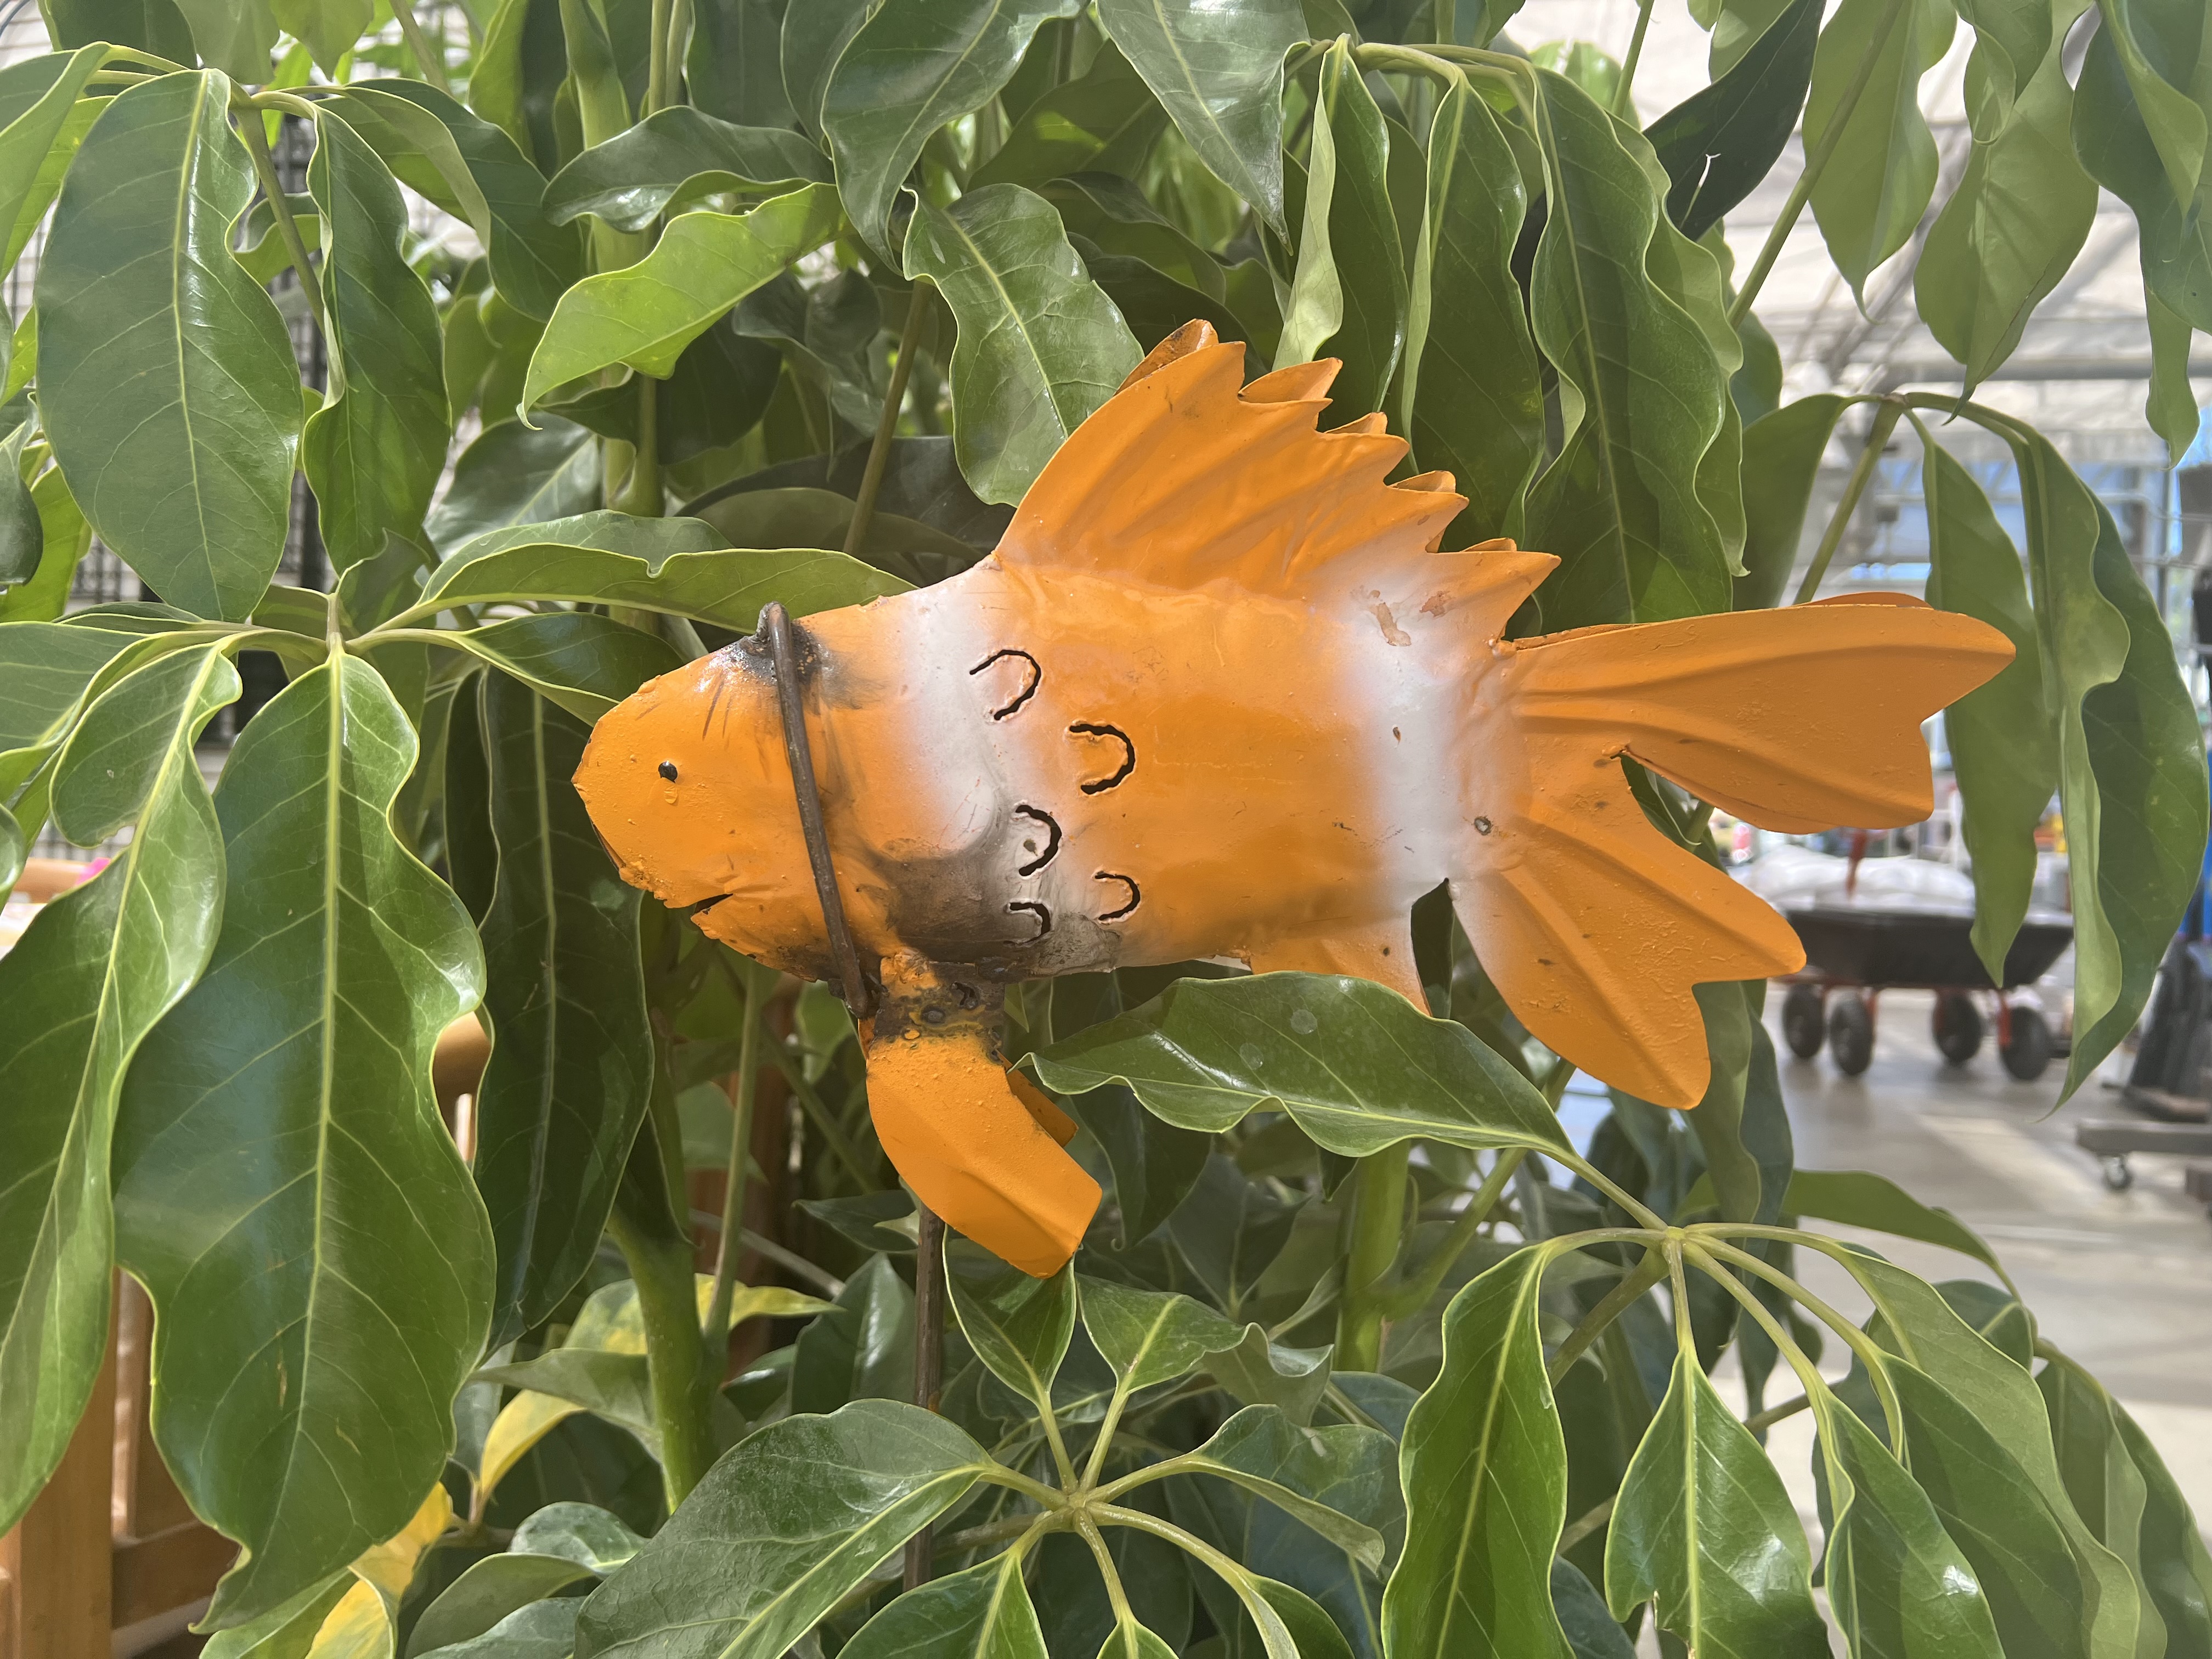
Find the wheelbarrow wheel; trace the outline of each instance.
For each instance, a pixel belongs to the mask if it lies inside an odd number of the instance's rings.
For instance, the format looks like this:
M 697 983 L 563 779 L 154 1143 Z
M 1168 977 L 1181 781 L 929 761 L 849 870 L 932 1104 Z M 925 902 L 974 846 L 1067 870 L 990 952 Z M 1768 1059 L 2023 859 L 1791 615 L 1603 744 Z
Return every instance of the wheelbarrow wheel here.
M 1935 1043 L 1948 1064 L 1963 1066 L 1977 1054 L 1984 1040 L 1984 1024 L 1980 1012 L 1969 996 L 1959 992 L 1943 992 L 1937 994 L 1931 1022 Z
M 2045 1073 L 2053 1054 L 2053 1044 L 2050 1029 L 2042 1014 L 2035 1009 L 2016 1006 L 2010 1011 L 2007 1040 L 2000 1048 L 2002 1060 L 2012 1078 L 2025 1082 L 2035 1081 Z
M 1819 987 L 1810 984 L 1792 985 L 1785 998 L 1782 1011 L 1782 1024 L 1786 1043 L 1795 1055 L 1802 1060 L 1812 1060 L 1818 1054 L 1825 1041 L 1823 997 Z
M 1830 1050 L 1839 1072 L 1854 1078 L 1865 1073 L 1872 1061 L 1874 1045 L 1874 1027 L 1871 1012 L 1863 997 L 1848 992 L 1834 999 L 1829 1012 L 1827 1031 Z

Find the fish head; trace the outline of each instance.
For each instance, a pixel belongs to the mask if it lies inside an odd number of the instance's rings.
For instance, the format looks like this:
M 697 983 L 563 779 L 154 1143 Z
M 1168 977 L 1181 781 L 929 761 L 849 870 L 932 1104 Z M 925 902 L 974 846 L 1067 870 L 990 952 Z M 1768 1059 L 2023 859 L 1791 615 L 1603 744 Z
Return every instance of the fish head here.
M 575 787 L 623 878 L 676 908 L 714 908 L 697 918 L 706 930 L 756 959 L 794 969 L 827 958 L 827 951 L 769 665 L 741 643 L 696 659 L 644 685 L 598 721 L 574 776 Z

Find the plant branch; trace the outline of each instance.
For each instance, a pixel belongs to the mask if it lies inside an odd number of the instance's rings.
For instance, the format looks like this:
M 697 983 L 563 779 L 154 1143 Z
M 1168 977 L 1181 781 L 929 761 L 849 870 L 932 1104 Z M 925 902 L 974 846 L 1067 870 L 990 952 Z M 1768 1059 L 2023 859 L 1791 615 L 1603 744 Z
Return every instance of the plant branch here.
M 1831 519 L 1793 602 L 1806 604 L 1814 597 L 1850 520 L 1872 478 L 1877 465 L 1904 408 L 1899 403 L 1886 398 L 1877 402 L 1864 443 L 1843 495 Z
M 872 1186 L 874 1178 L 864 1166 L 863 1159 L 782 1043 L 769 1044 L 769 1055 L 798 1097 L 808 1122 L 821 1133 L 830 1151 L 866 1191 Z
M 1655 1232 L 1665 1233 L 1668 1225 L 1665 1218 L 1626 1191 L 1588 1161 L 1572 1151 L 1547 1146 L 1540 1149 L 1546 1154 L 1586 1179 L 1644 1227 Z
M 1625 1275 L 1608 1293 L 1595 1306 L 1562 1344 L 1547 1369 L 1549 1380 L 1556 1384 L 1613 1321 L 1667 1274 L 1668 1262 L 1662 1251 L 1648 1247 L 1646 1255 L 1638 1267 Z
M 671 1511 L 681 1504 L 714 1460 L 710 1413 L 711 1392 L 699 1323 L 690 1247 L 686 1238 L 654 1239 L 638 1229 L 617 1207 L 608 1226 L 630 1270 L 645 1334 L 654 1424 L 659 1436 L 665 1494 Z
M 441 50 L 433 47 L 422 31 L 421 24 L 414 11 L 413 0 L 395 0 L 392 9 L 401 31 L 427 81 L 441 90 L 450 90 Z
M 1603 1499 L 1563 1529 L 1555 1553 L 1561 1556 L 1586 1537 L 1605 1525 L 1609 1519 L 1616 1503 L 1616 1496 Z
M 1729 311 L 1727 319 L 1732 330 L 1740 325 L 1769 275 L 1811 193 L 1838 147 L 1855 111 L 1881 59 L 1887 40 L 1907 9 L 1911 0 L 1892 0 L 1875 37 L 1831 116 L 1827 126 L 1807 158 L 1806 164 Z
M 915 280 L 890 380 L 842 549 L 848 556 L 859 556 L 870 529 L 922 329 L 929 313 L 924 282 Z
M 273 217 L 319 331 L 326 343 L 331 342 L 331 331 L 319 278 L 289 204 L 289 196 L 276 173 L 260 114 L 249 107 L 237 125 L 259 183 L 270 204 Z
M 1755 1433 L 1772 1426 L 1805 1410 L 1812 1402 L 1809 1395 L 1801 1395 L 1794 1399 L 1762 1410 L 1743 1419 L 1743 1427 Z
M 637 441 L 633 447 L 632 464 L 620 504 L 622 510 L 634 516 L 653 518 L 665 516 L 665 506 L 657 439 L 658 382 L 651 375 L 637 374 Z
M 945 1228 L 942 1220 L 916 1196 L 917 1249 L 914 1304 L 915 1328 L 913 1403 L 933 1413 L 937 1410 L 941 1389 L 945 1297 L 944 1260 Z M 903 1578 L 906 1589 L 915 1589 L 932 1577 L 933 1527 L 925 1526 L 906 1543 Z M 1065 1451 L 1055 1444 L 1065 1468 Z M 1047 1423 L 1051 1422 L 1048 1401 Z
M 1445 1276 L 1473 1240 L 1528 1153 L 1524 1147 L 1503 1150 L 1469 1202 L 1461 1210 L 1438 1248 L 1416 1275 L 1382 1297 L 1383 1317 L 1393 1320 L 1407 1317 L 1425 1305 L 1440 1287 Z
M 1632 95 L 1632 88 L 1639 63 L 1653 10 L 1654 0 L 1640 0 L 1637 20 L 1627 53 L 1622 64 L 1619 82 L 1610 111 L 1615 118 L 1633 125 L 1635 118 Z
M 1086 1515 L 1078 1518 L 1077 1531 L 1091 1550 L 1104 1583 L 1117 1626 L 1136 1622 L 1116 1565 L 1097 1526 Z
M 712 1298 L 703 1329 L 710 1369 L 714 1365 L 718 1348 L 726 1361 L 728 1328 L 741 1249 L 743 1202 L 745 1192 L 758 1065 L 756 1049 L 760 1024 L 759 998 L 757 985 L 748 977 L 743 988 L 740 1053 L 732 1109 L 732 1144 L 726 1167 L 726 1182 Z
M 671 41 L 672 0 L 649 0 L 649 52 L 647 89 L 641 119 L 667 106 L 672 48 Z

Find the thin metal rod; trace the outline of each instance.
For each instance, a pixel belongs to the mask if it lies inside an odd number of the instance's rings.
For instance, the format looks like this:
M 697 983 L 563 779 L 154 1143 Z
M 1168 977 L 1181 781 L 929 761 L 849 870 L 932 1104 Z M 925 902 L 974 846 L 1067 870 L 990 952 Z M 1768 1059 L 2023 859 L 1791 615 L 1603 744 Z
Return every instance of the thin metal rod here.
M 934 1412 L 941 1386 L 945 1302 L 943 1268 L 944 1223 L 931 1209 L 917 1201 L 917 1248 L 915 1301 L 915 1335 L 913 1403 Z M 910 1590 L 931 1578 L 934 1528 L 924 1528 L 906 1543 L 904 1557 L 904 1586 Z
M 827 838 L 824 815 L 805 721 L 803 686 L 793 625 L 781 602 L 770 601 L 760 612 L 760 628 L 769 644 L 776 684 L 777 701 L 811 870 L 823 912 L 829 944 L 840 976 L 844 1000 L 856 1020 L 866 1018 L 874 1007 L 845 915 Z

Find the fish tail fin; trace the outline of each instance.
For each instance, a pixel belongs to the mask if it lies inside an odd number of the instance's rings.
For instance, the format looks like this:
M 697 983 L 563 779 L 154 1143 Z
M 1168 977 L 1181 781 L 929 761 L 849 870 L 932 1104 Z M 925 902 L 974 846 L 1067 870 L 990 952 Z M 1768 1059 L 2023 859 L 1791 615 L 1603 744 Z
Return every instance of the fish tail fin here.
M 982 1010 L 971 1006 L 978 990 L 947 980 L 917 958 L 903 955 L 883 963 L 887 1002 L 864 1033 L 871 1115 L 884 1152 L 916 1196 L 953 1229 L 1027 1273 L 1048 1278 L 1073 1256 L 1102 1198 L 1099 1185 L 1062 1149 L 1076 1127 L 1048 1098 L 1004 1067 Z
M 1693 1106 L 1705 1092 L 1710 1067 L 1692 986 L 1794 971 L 1804 960 L 1793 928 L 1760 899 L 1664 836 L 1642 813 L 1619 763 L 1625 757 L 1757 826 L 1797 834 L 1838 825 L 1888 828 L 1923 820 L 1933 806 L 1923 720 L 1996 673 L 2011 657 L 2010 643 L 1978 621 L 1883 595 L 1857 603 L 1711 615 L 1653 624 L 1601 627 L 1495 647 L 1500 658 L 1472 711 L 1462 815 L 1451 889 L 1455 907 L 1480 960 L 1515 1011 L 1541 1042 L 1606 1082 L 1664 1106 Z

